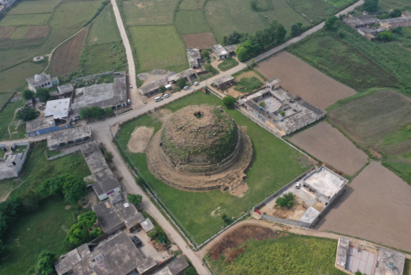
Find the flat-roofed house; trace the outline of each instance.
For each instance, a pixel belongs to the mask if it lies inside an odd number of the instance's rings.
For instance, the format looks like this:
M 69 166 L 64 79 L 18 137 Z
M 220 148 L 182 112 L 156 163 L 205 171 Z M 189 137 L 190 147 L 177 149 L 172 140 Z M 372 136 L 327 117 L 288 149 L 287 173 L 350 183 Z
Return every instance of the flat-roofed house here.
M 215 45 L 211 46 L 211 52 L 216 56 L 218 60 L 223 60 L 229 58 L 230 56 L 229 52 L 220 44 Z
M 196 69 L 201 68 L 201 56 L 199 48 L 198 47 L 196 48 L 187 48 L 187 53 L 188 59 L 190 66 L 192 69 Z
M 374 24 L 378 22 L 378 19 L 375 18 L 369 15 L 360 15 L 362 16 L 351 17 L 347 17 L 343 19 L 344 22 L 350 26 L 355 29 L 358 28 L 363 28 Z
M 28 83 L 28 88 L 34 92 L 36 92 L 38 88 L 50 88 L 54 86 L 52 85 L 56 85 L 60 83 L 57 77 L 53 77 L 52 78 L 50 74 L 40 73 L 42 74 L 36 74 L 35 76 L 25 79 Z
M 171 83 L 175 83 L 180 79 L 185 78 L 188 82 L 192 83 L 192 78 L 196 77 L 196 75 L 195 71 L 191 68 L 188 69 L 183 71 L 175 74 L 168 77 L 168 82 Z
M 51 117 L 45 117 L 39 118 L 29 121 L 26 122 L 26 131 L 29 137 L 33 137 L 39 135 L 49 133 L 60 130 L 70 128 L 71 126 L 69 122 L 65 123 L 59 125 L 55 123 L 54 117 L 50 116 Z
M 404 27 L 411 26 L 411 15 L 410 17 L 406 16 L 402 16 L 404 17 L 393 18 L 380 20 L 380 25 L 388 29 L 392 29 L 398 27 Z
M 217 79 L 213 82 L 214 86 L 219 89 L 222 90 L 226 89 L 231 86 L 234 85 L 234 80 L 236 79 L 230 75 L 226 75 Z
M 56 132 L 51 133 L 47 138 L 47 143 L 49 150 L 55 150 L 84 143 L 92 140 L 92 134 L 91 130 L 89 126 L 81 126 L 83 127 L 72 128 Z
M 154 81 L 147 84 L 139 88 L 140 94 L 144 96 L 150 97 L 158 93 L 159 93 L 159 89 L 162 85 L 163 86 L 167 85 L 167 80 L 165 79 L 159 79 L 161 80 Z

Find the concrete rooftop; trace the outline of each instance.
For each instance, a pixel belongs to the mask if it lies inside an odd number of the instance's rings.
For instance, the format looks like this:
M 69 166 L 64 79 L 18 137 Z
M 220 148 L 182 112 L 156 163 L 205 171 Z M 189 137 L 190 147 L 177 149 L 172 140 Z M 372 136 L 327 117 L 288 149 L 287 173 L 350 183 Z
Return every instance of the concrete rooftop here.
M 26 122 L 26 130 L 29 134 L 29 132 L 33 132 L 39 130 L 50 127 L 55 126 L 54 118 L 52 117 L 41 117 L 43 118 L 38 118 Z
M 103 194 L 107 193 L 121 186 L 119 182 L 111 170 L 111 169 L 108 168 L 94 174 L 94 176 L 96 180 L 97 181 L 93 183 L 93 188 L 95 191 L 99 196 Z
M 80 139 L 87 137 L 91 135 L 91 130 L 89 126 L 81 126 L 83 127 L 69 128 L 64 130 L 53 132 L 47 137 L 47 143 L 49 147 L 55 145 L 57 145 L 61 143 L 75 140 Z
M 108 232 L 112 229 L 117 227 L 118 226 L 123 223 L 123 221 L 117 214 L 117 210 L 110 202 L 106 201 L 102 202 L 97 205 L 93 207 L 93 210 L 96 214 L 101 227 L 104 232 Z
M 66 98 L 62 99 L 54 100 L 47 101 L 46 105 L 46 109 L 44 110 L 44 114 L 46 117 L 51 116 L 53 116 L 55 120 L 56 119 L 67 118 L 69 114 L 70 106 L 70 98 Z
M 377 261 L 377 265 L 375 269 L 375 275 L 402 275 L 404 270 L 405 258 L 405 254 L 400 252 L 381 247 L 379 250 Z
M 321 168 L 307 176 L 307 177 L 303 179 L 304 183 L 309 185 L 325 196 L 331 198 L 343 188 L 347 182 L 346 179 L 336 174 L 330 170 L 322 166 Z
M 81 146 L 81 149 L 86 162 L 92 174 L 98 173 L 98 172 L 108 168 L 108 165 L 100 149 L 98 144 L 95 142 L 90 142 Z
M 235 80 L 233 79 L 235 78 L 230 75 L 227 75 L 223 76 L 214 80 L 213 84 L 217 86 L 219 85 L 227 82 L 230 81 Z
M 225 48 L 220 44 L 215 45 L 211 46 L 211 50 L 217 55 L 219 56 L 222 55 L 227 55 L 229 54 Z
M 311 206 L 304 212 L 304 213 L 299 220 L 299 221 L 311 224 L 318 216 L 321 213 L 318 210 Z

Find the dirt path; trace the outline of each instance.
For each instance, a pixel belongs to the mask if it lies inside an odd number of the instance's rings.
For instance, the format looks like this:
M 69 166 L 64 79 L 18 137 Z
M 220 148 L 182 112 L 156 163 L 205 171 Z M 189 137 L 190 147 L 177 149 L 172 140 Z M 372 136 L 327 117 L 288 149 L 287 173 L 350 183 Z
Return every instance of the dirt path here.
M 333 233 L 321 231 L 310 229 L 306 229 L 289 225 L 285 225 L 278 223 L 274 223 L 263 220 L 256 220 L 250 217 L 250 219 L 240 222 L 233 226 L 223 233 L 214 239 L 198 252 L 196 253 L 199 257 L 203 258 L 211 248 L 223 239 L 226 235 L 243 226 L 248 225 L 256 225 L 272 229 L 273 230 L 279 230 L 301 235 L 333 239 L 337 240 L 341 237 L 347 238 L 351 241 L 363 246 L 372 247 L 377 247 L 378 245 L 374 243 L 365 240 L 361 240 L 357 238 L 350 237 Z M 407 252 L 406 257 L 407 259 L 411 259 L 411 254 Z
M 0 198 L 0 202 L 2 202 L 6 201 L 11 193 L 12 192 L 23 184 L 25 181 L 24 181 L 19 184 L 19 185 L 12 189 L 7 193 Z
M 10 130 L 10 127 L 13 122 L 14 122 L 16 115 L 19 109 L 20 111 L 21 107 L 21 106 L 15 110 L 14 115 L 12 122 L 8 125 L 9 138 L 12 138 L 12 134 Z

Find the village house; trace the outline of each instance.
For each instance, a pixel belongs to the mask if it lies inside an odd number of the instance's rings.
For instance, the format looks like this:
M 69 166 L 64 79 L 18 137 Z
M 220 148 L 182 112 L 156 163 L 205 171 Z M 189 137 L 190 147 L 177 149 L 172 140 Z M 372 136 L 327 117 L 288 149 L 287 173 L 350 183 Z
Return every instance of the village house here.
M 60 124 L 56 124 L 56 122 L 52 116 L 48 116 L 50 117 L 45 117 L 39 118 L 29 121 L 26 122 L 26 131 L 29 137 L 33 137 L 39 135 L 49 133 L 60 130 L 69 128 L 71 127 L 70 122 L 68 122 Z
M 235 78 L 230 75 L 226 75 L 214 80 L 214 82 L 213 83 L 216 88 L 222 90 L 224 90 L 233 85 L 234 85 L 234 82 Z
M 71 84 L 65 84 L 67 85 L 59 86 L 58 86 L 56 91 L 52 92 L 49 93 L 52 98 L 54 99 L 71 98 L 75 89 L 73 85 Z
M 348 25 L 355 29 L 362 28 L 364 28 L 370 25 L 372 25 L 378 22 L 378 19 L 375 18 L 367 14 L 365 15 L 363 15 L 354 17 L 352 16 L 344 18 L 343 21 Z
M 411 26 L 411 16 L 402 16 L 402 17 L 386 19 L 380 20 L 380 25 L 388 29 L 393 29 L 397 27 L 404 27 Z
M 11 7 L 11 5 L 17 0 L 0 0 L 0 14 L 6 10 L 7 8 Z
M 0 150 L 4 150 L 4 157 L 0 159 L 0 180 L 10 178 L 17 177 L 22 169 L 30 149 L 30 143 L 16 143 L 11 146 L 7 146 L 0 143 Z
M 191 68 L 193 69 L 197 69 L 201 68 L 201 56 L 199 48 L 198 47 L 196 48 L 187 48 L 187 54 L 189 63 Z
M 84 143 L 92 140 L 92 134 L 91 130 L 89 126 L 81 126 L 83 127 L 71 128 L 56 132 L 51 133 L 47 138 L 47 143 L 49 150 L 55 150 Z
M 155 94 L 159 93 L 159 89 L 162 85 L 163 86 L 167 85 L 167 80 L 165 79 L 161 79 L 156 81 L 151 82 L 148 84 L 139 88 L 140 94 L 144 96 L 150 97 L 154 95 Z
M 36 92 L 38 88 L 50 88 L 54 86 L 55 85 L 59 84 L 59 80 L 58 77 L 53 77 L 52 78 L 50 74 L 41 73 L 27 79 L 26 80 L 28 83 L 28 87 L 30 91 Z
M 229 58 L 230 56 L 229 52 L 220 44 L 215 45 L 211 46 L 211 51 L 214 56 L 219 60 L 223 60 Z
M 185 78 L 186 80 L 187 81 L 192 84 L 192 79 L 196 77 L 197 76 L 195 72 L 192 68 L 190 68 L 188 69 L 183 71 L 175 74 L 171 76 L 168 77 L 168 82 L 171 83 L 175 83 L 180 79 Z

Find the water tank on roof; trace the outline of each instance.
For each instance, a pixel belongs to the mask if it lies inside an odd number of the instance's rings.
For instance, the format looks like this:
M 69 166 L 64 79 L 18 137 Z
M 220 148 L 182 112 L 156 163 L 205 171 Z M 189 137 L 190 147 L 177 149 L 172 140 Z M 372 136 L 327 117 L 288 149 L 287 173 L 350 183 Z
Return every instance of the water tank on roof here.
M 38 81 L 42 80 L 41 79 L 41 76 L 38 74 L 35 75 L 35 80 Z
M 54 121 L 50 121 L 50 125 L 53 126 L 54 126 Z

